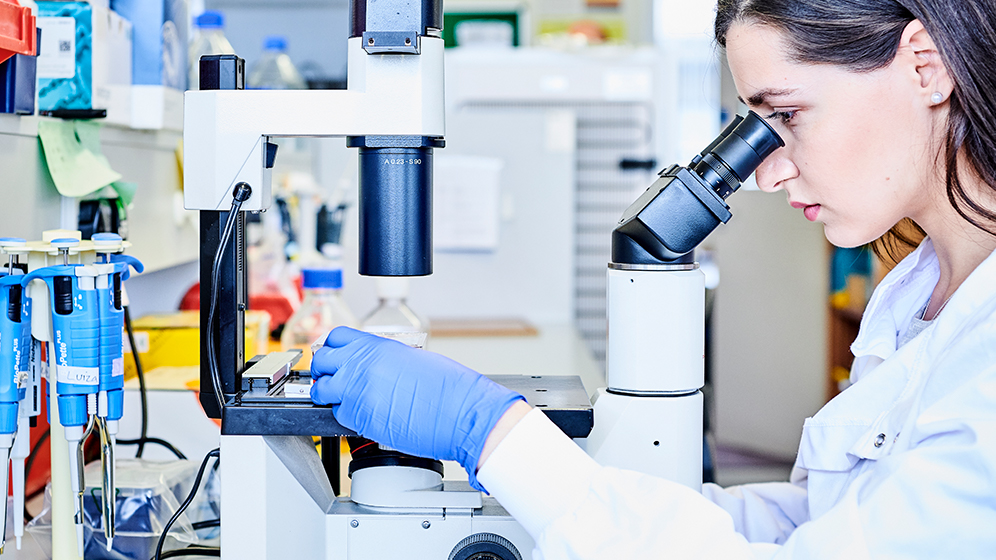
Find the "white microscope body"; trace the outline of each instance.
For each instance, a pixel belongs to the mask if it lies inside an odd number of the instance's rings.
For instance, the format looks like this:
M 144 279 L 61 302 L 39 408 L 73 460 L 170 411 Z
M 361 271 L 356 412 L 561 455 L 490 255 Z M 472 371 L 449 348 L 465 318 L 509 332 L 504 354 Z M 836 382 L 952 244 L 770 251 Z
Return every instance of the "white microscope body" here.
M 704 384 L 704 276 L 696 264 L 626 265 L 609 263 L 607 288 L 608 331 L 606 388 L 599 390 L 594 400 L 595 422 L 592 432 L 584 443 L 585 450 L 600 464 L 637 471 L 672 480 L 700 491 L 702 482 L 703 396 L 700 390 Z

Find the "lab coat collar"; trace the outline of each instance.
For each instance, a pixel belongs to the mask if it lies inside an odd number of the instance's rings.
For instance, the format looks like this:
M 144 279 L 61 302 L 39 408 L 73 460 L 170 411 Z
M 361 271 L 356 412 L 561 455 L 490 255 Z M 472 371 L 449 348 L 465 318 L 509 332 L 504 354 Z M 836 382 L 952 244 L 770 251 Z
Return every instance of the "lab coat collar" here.
M 927 238 L 909 255 L 898 264 L 883 279 L 864 312 L 858 336 L 851 346 L 851 351 L 856 358 L 874 356 L 881 360 L 887 359 L 896 351 L 898 338 L 908 326 L 913 316 L 923 305 L 939 279 L 939 266 L 932 242 Z

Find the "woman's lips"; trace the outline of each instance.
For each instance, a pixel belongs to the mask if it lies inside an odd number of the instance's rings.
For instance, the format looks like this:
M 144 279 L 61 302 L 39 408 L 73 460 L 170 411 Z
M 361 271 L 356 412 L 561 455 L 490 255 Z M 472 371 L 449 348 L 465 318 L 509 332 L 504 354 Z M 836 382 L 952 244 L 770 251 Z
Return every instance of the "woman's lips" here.
M 816 222 L 821 209 L 821 205 L 815 204 L 817 205 L 810 205 L 805 207 L 803 211 L 805 217 L 810 221 Z
M 819 204 L 807 204 L 798 202 L 790 201 L 790 204 L 792 208 L 804 210 L 804 216 L 811 221 L 816 221 L 821 207 Z

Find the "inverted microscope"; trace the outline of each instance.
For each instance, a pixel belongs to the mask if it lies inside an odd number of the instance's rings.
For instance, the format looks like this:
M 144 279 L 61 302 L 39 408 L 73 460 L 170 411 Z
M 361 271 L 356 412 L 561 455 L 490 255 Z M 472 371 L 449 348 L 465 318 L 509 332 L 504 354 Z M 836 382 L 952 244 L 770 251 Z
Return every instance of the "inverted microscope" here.
M 201 253 L 201 403 L 209 416 L 221 419 L 221 557 L 242 560 L 275 558 L 367 560 L 392 557 L 517 560 L 531 557 L 533 538 L 492 498 L 470 488 L 466 482 L 443 481 L 440 462 L 404 455 L 376 445 L 354 446 L 350 497 L 338 497 L 339 439 L 358 435 L 338 424 L 329 408 L 317 406 L 284 390 L 303 379 L 293 368 L 300 354 L 287 352 L 245 357 L 242 332 L 248 300 L 245 213 L 265 211 L 271 202 L 270 179 L 279 137 L 342 137 L 359 151 L 359 273 L 371 276 L 424 276 L 432 273 L 432 151 L 444 146 L 442 6 L 440 0 L 351 0 L 347 90 L 275 91 L 244 90 L 244 62 L 235 55 L 206 56 L 200 60 L 200 90 L 185 93 L 184 154 L 185 208 L 200 211 Z M 613 236 L 613 261 L 609 266 L 609 383 L 592 406 L 578 377 L 491 376 L 495 381 L 531 397 L 529 403 L 542 409 L 568 436 L 579 440 L 598 461 L 666 476 L 698 489 L 701 484 L 703 281 L 690 252 L 714 228 L 731 217 L 725 200 L 781 140 L 754 114 L 733 124 L 689 166 L 669 168 L 627 212 Z M 323 457 L 317 452 L 311 436 L 322 436 Z

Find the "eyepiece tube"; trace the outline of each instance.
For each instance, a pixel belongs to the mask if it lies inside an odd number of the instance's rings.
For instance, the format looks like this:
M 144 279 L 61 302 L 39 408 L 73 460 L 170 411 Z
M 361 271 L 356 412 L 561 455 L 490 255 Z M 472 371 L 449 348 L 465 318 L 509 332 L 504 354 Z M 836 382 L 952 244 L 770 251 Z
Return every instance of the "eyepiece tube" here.
M 718 145 L 730 135 L 733 131 L 744 119 L 741 115 L 735 115 L 734 119 L 730 122 L 718 136 L 692 160 L 688 167 L 692 168 L 708 154 L 714 150 Z
M 694 167 L 694 171 L 701 177 L 724 199 L 737 190 L 741 185 L 765 158 L 785 144 L 781 137 L 759 116 L 752 111 L 732 129 L 721 141 L 704 154 L 702 158 Z

